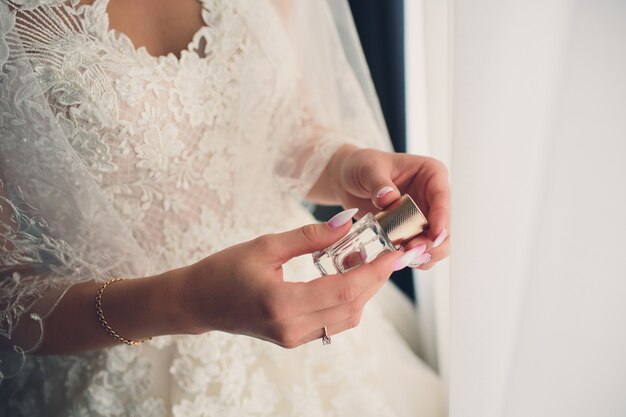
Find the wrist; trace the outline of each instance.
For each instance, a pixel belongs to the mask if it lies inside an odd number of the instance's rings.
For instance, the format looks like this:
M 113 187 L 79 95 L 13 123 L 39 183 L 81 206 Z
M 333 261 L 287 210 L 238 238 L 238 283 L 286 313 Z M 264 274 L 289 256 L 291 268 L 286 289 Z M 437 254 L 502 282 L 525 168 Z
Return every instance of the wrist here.
M 351 144 L 343 144 L 332 156 L 328 164 L 330 177 L 329 186 L 331 194 L 333 197 L 334 201 L 339 202 L 342 189 L 343 189 L 342 170 L 346 160 L 361 148 Z
M 176 333 L 183 334 L 200 334 L 205 333 L 211 329 L 207 319 L 206 308 L 207 298 L 200 296 L 198 277 L 202 275 L 198 271 L 197 264 L 193 264 L 166 272 L 168 279 L 172 284 L 171 290 L 176 296 L 176 306 L 172 317 L 172 321 L 177 330 Z M 200 262 L 207 262 L 206 258 Z
M 158 297 L 164 305 L 168 306 L 165 326 L 167 326 L 166 334 L 198 334 L 206 332 L 208 330 L 201 322 L 201 318 L 199 314 L 197 295 L 193 281 L 194 275 L 190 266 L 167 271 L 155 277 L 156 280 L 161 281 L 158 285 L 161 293 Z

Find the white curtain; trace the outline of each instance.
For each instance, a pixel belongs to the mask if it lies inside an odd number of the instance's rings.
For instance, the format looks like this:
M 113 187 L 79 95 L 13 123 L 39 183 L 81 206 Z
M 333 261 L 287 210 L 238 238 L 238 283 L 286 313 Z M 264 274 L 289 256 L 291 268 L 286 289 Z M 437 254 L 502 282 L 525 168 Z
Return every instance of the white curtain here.
M 626 183 L 626 3 L 622 0 L 454 0 L 453 59 L 452 177 L 453 199 L 451 275 L 450 413 L 451 417 L 583 417 L 626 417 Z
M 404 0 L 405 28 L 405 61 L 407 128 L 407 147 L 409 153 L 432 156 L 444 162 L 452 172 L 450 160 L 451 72 L 450 52 L 451 48 L 451 0 Z M 427 363 L 437 371 L 447 386 L 449 367 L 449 258 L 438 263 L 436 268 L 414 273 L 417 297 L 417 308 L 419 352 Z

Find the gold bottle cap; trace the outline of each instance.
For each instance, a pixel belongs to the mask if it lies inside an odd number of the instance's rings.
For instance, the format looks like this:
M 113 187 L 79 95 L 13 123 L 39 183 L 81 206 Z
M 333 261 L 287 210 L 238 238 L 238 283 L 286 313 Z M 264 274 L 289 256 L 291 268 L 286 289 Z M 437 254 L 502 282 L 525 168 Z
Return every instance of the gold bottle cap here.
M 383 210 L 374 216 L 391 241 L 396 245 L 404 243 L 422 232 L 427 224 L 427 219 L 413 200 L 407 193 Z

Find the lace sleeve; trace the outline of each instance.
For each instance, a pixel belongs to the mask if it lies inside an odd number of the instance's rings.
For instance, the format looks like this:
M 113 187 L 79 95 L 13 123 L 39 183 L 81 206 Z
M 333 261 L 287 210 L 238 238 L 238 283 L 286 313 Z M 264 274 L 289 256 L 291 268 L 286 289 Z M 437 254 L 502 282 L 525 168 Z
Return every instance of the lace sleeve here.
M 389 138 L 349 10 L 344 2 L 276 0 L 275 5 L 285 24 L 292 45 L 298 82 L 295 106 L 298 112 L 295 134 L 282 149 L 277 166 L 277 172 L 290 190 L 303 198 L 316 180 L 332 155 L 343 143 L 350 143 L 360 147 L 368 147 L 386 150 L 391 150 Z
M 0 0 L 0 374 L 0 381 L 18 372 L 23 363 L 24 354 L 37 349 L 45 329 L 45 319 L 71 285 L 92 280 L 103 280 L 115 275 L 136 276 L 141 273 L 145 256 L 72 147 L 50 108 L 43 90 L 36 77 L 16 27 L 16 9 L 29 12 L 34 19 L 39 12 L 34 5 Z M 38 36 L 36 31 L 28 31 L 28 37 Z

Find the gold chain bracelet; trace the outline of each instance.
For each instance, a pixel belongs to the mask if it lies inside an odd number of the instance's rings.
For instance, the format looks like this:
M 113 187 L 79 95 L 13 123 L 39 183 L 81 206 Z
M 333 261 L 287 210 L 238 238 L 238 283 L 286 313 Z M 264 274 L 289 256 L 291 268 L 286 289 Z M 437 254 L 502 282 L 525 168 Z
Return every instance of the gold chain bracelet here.
M 151 339 L 151 338 L 138 341 L 127 339 L 121 336 L 116 332 L 112 328 L 107 321 L 104 316 L 102 305 L 102 296 L 104 291 L 107 286 L 113 283 L 124 280 L 124 278 L 115 278 L 104 282 L 98 290 L 96 296 L 95 300 L 96 312 L 99 320 L 102 325 L 108 333 L 120 342 L 133 346 L 138 345 L 146 341 Z

